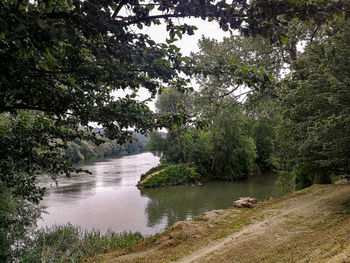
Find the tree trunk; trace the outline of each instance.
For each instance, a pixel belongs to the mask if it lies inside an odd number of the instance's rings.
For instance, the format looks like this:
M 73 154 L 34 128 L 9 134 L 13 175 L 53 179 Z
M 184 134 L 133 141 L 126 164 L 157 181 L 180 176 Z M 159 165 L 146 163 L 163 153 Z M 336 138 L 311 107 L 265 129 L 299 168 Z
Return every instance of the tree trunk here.
M 326 173 L 323 171 L 316 171 L 314 175 L 313 182 L 313 184 L 329 184 L 331 183 L 331 179 L 328 173 Z

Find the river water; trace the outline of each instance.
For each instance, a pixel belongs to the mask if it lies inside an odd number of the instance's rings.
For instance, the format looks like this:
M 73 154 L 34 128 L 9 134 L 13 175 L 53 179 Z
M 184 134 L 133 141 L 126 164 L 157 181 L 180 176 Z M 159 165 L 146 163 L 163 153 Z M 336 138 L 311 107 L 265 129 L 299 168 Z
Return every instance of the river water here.
M 159 158 L 148 152 L 140 154 L 118 158 L 108 159 L 83 166 L 82 168 L 90 170 L 93 175 L 83 174 L 73 176 L 69 179 L 60 177 L 58 187 L 54 186 L 48 189 L 42 204 L 47 207 L 47 211 L 39 222 L 39 227 L 48 226 L 55 224 L 64 224 L 69 222 L 90 230 L 95 229 L 105 232 L 109 229 L 116 232 L 130 231 L 134 232 L 138 231 L 147 236 L 160 232 L 180 220 L 188 220 L 205 212 L 216 209 L 224 209 L 232 206 L 232 202 L 242 196 L 248 196 L 260 199 L 279 194 L 279 190 L 275 183 L 276 176 L 263 176 L 237 182 L 205 182 L 202 187 L 178 186 L 165 188 L 147 189 L 140 190 L 135 186 L 141 174 L 145 172 L 159 163 Z

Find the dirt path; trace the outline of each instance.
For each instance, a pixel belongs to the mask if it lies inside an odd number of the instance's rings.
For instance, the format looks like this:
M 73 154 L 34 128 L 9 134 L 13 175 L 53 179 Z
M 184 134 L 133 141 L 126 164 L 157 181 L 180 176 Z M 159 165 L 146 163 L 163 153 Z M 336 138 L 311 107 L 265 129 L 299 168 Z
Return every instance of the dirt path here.
M 230 209 L 210 212 L 192 222 L 178 222 L 171 229 L 164 233 L 146 240 L 135 249 L 133 254 L 121 255 L 129 252 L 121 251 L 108 254 L 98 258 L 90 262 L 179 262 L 183 263 L 214 262 L 310 262 L 350 263 L 350 185 L 328 185 L 326 186 L 315 186 L 279 199 L 273 199 L 260 203 L 255 209 Z
M 138 187 L 142 188 L 144 183 L 151 178 L 156 175 L 165 170 L 163 169 L 159 171 L 157 171 L 149 175 L 145 178 L 137 183 L 137 187 Z
M 289 243 L 296 247 L 298 237 L 301 237 L 305 235 L 316 234 L 313 227 L 319 227 L 323 230 L 317 233 L 327 238 L 333 238 L 332 233 L 326 236 L 325 230 L 321 224 L 327 225 L 326 220 L 334 221 L 341 212 L 342 204 L 349 204 L 350 196 L 350 187 L 342 187 L 336 191 L 321 191 L 313 196 L 307 195 L 297 199 L 293 198 L 280 202 L 281 209 L 271 210 L 272 214 L 260 222 L 253 223 L 240 231 L 229 236 L 218 242 L 214 242 L 192 253 L 178 261 L 179 263 L 200 262 L 255 262 L 254 258 L 260 262 L 269 261 L 261 257 L 261 253 L 270 253 L 275 251 L 280 246 L 285 246 Z M 319 244 L 315 247 L 311 244 L 302 249 L 309 252 L 297 250 L 305 255 L 305 262 L 312 261 L 312 253 L 316 254 L 321 251 Z M 329 252 L 326 256 L 338 262 L 350 262 L 350 246 L 347 251 L 343 250 L 333 258 Z M 279 257 L 276 255 L 275 259 L 284 262 L 295 262 L 288 259 L 288 255 Z M 350 236 L 350 225 L 345 225 L 344 231 Z M 322 258 L 318 257 L 313 262 L 321 262 Z M 314 242 L 320 241 L 320 236 Z M 343 261 L 345 256 L 348 261 Z

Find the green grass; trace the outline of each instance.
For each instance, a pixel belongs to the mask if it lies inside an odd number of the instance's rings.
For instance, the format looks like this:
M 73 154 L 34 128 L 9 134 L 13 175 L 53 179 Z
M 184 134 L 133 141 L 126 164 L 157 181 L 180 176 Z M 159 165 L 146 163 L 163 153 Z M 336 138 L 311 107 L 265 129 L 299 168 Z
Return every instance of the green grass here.
M 217 235 L 213 237 L 213 240 L 216 240 L 221 239 L 228 236 L 231 232 L 229 231 L 224 231 L 222 232 Z
M 196 221 L 206 221 L 210 220 L 206 217 L 202 216 L 196 216 L 198 217 L 194 217 L 193 220 Z
M 146 172 L 147 173 L 142 174 L 140 179 L 141 181 L 147 177 L 149 175 L 153 173 L 161 170 L 164 169 L 170 165 L 171 164 L 166 163 L 162 163 L 157 166 L 152 168 Z
M 105 253 L 120 248 L 128 248 L 140 242 L 143 238 L 140 233 L 122 233 L 118 234 L 110 232 L 103 234 L 97 231 L 89 231 L 83 230 L 79 227 L 69 224 L 64 225 L 58 225 L 38 231 L 33 238 L 32 247 L 28 252 L 26 256 L 20 260 L 21 263 L 52 262 L 81 262 L 82 258 L 91 257 L 100 253 Z

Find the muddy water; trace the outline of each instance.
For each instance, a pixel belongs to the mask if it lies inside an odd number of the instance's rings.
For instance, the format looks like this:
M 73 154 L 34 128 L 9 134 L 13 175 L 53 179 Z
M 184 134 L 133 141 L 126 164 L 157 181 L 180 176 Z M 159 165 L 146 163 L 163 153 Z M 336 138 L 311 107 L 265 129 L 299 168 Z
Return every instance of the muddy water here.
M 58 187 L 51 185 L 42 203 L 47 207 L 47 214 L 43 214 L 38 226 L 49 226 L 55 224 L 63 224 L 68 222 L 89 229 L 95 228 L 104 232 L 109 229 L 116 232 L 131 231 L 138 231 L 145 235 L 150 235 L 162 231 L 176 221 L 190 219 L 210 210 L 227 208 L 231 206 L 233 201 L 241 196 L 249 196 L 261 199 L 270 196 L 279 194 L 278 188 L 275 184 L 276 176 L 266 176 L 233 183 L 229 182 L 209 182 L 200 187 L 182 186 L 154 189 L 145 189 L 139 190 L 135 186 L 141 174 L 159 163 L 159 158 L 150 153 L 144 153 L 136 155 L 106 160 L 86 165 L 82 168 L 90 170 L 93 175 L 83 175 L 75 176 L 70 179 L 60 178 Z

